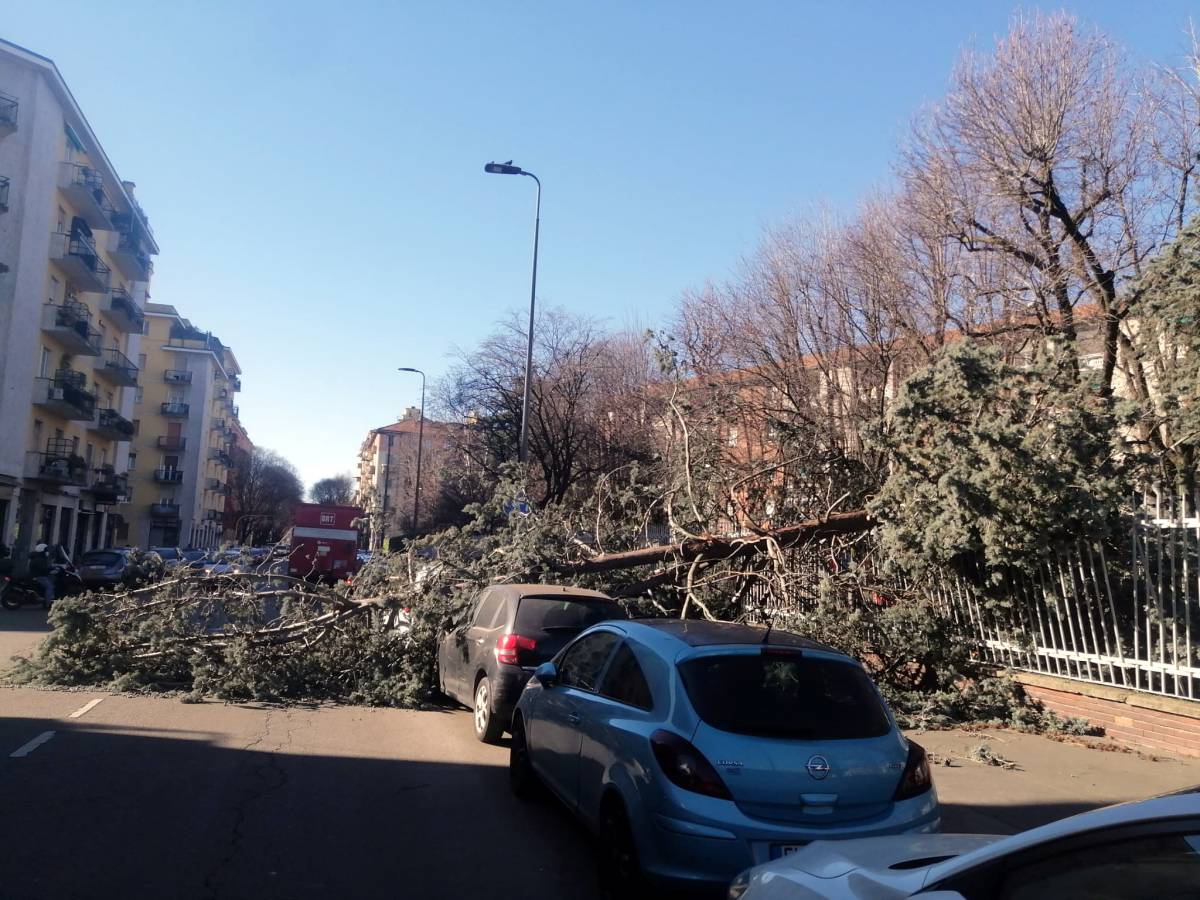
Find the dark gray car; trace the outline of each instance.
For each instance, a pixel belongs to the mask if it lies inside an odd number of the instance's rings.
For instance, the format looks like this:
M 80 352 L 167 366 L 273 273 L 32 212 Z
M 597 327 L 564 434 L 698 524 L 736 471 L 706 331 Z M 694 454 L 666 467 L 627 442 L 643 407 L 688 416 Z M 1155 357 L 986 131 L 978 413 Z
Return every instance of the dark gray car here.
M 439 680 L 443 693 L 474 709 L 475 733 L 481 741 L 494 742 L 509 728 L 512 712 L 534 668 L 554 657 L 568 642 L 585 629 L 598 622 L 626 617 L 621 605 L 604 594 L 584 589 L 538 584 L 497 585 L 483 590 L 467 609 L 463 621 L 441 638 L 438 654 Z

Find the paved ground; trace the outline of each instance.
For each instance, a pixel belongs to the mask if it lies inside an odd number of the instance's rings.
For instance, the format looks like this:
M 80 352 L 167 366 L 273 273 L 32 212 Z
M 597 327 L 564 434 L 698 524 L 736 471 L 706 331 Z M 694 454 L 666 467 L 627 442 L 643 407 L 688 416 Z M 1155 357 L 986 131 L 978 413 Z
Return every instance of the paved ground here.
M 134 896 L 201 898 L 480 897 L 497 893 L 508 898 L 593 897 L 593 866 L 587 836 L 553 804 L 528 806 L 511 799 L 506 782 L 507 749 L 476 743 L 466 711 L 419 712 L 338 707 L 288 708 L 182 703 L 175 699 L 0 688 L 0 783 L 10 838 L 0 858 L 0 896 L 32 899 Z M 935 768 L 947 830 L 1012 831 L 1096 805 L 1200 782 L 1200 762 L 1157 761 L 1008 733 L 940 732 L 916 736 L 929 750 L 956 763 Z M 38 612 L 0 614 L 0 654 L 25 649 L 38 638 Z M 982 741 L 1022 766 L 1013 772 L 957 758 Z M 20 756 L 11 756 L 41 738 L 45 741 Z

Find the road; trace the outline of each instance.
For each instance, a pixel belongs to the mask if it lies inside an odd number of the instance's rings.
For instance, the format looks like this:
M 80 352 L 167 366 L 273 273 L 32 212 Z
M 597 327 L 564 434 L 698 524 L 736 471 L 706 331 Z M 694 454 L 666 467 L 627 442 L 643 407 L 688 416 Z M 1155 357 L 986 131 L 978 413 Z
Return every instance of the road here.
M 407 711 L 328 706 L 294 707 L 184 703 L 174 698 L 0 687 L 0 795 L 6 804 L 6 849 L 0 856 L 0 896 L 36 900 L 107 897 L 238 898 L 368 898 L 425 897 L 594 898 L 590 839 L 553 803 L 526 805 L 511 798 L 506 782 L 507 749 L 475 742 L 469 714 L 460 710 Z M 1200 762 L 1160 762 L 1022 735 L 943 732 L 918 736 L 925 746 L 958 764 L 935 768 L 947 830 L 1012 831 L 1106 802 L 1200 782 Z M 969 745 L 985 740 L 1022 767 L 1018 772 L 980 766 L 963 758 Z M 37 621 L 32 610 L 27 621 L 0 616 L 0 649 L 25 649 L 40 636 L 36 627 L 5 635 L 4 626 Z

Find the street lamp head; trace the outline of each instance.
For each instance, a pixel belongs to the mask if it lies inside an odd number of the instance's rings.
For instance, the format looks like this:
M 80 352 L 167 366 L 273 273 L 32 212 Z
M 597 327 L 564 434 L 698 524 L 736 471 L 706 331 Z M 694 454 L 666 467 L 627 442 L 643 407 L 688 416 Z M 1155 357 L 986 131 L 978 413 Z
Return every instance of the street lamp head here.
M 400 367 L 397 371 L 406 372 L 413 372 L 411 373 L 425 374 L 420 370 L 415 368 L 409 367 Z
M 511 175 L 519 175 L 526 174 L 520 167 L 513 165 L 511 159 L 507 163 L 502 163 L 490 162 L 484 166 L 485 173 Z

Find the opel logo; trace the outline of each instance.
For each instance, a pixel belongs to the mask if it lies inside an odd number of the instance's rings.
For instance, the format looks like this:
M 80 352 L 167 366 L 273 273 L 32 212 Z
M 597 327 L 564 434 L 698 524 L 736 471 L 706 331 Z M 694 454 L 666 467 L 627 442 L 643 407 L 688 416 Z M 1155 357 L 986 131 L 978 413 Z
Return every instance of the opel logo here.
M 816 780 L 823 780 L 831 773 L 831 766 L 824 756 L 814 755 L 808 761 L 805 766 L 810 776 Z

